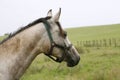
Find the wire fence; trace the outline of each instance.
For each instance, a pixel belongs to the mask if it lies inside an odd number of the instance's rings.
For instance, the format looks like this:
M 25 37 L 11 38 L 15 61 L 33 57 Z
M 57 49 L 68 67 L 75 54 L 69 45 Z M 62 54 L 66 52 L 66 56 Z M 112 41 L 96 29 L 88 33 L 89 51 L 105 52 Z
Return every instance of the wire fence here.
M 120 38 L 110 38 L 108 39 L 95 40 L 91 40 L 79 41 L 76 42 L 76 46 L 81 47 L 120 47 Z

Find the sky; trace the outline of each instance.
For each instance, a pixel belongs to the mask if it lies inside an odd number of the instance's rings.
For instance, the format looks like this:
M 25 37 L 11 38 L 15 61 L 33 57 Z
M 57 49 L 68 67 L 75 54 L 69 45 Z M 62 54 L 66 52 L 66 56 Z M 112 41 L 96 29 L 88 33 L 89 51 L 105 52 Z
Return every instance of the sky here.
M 0 0 L 0 35 L 5 35 L 3 34 L 13 32 L 15 31 L 21 27 L 22 27 L 37 19 L 42 17 L 46 17 L 48 10 L 52 9 L 54 15 L 57 11 L 58 13 L 59 8 L 62 8 L 62 12 L 60 18 L 61 26 L 62 24 L 63 28 L 77 27 L 91 26 L 96 25 L 116 24 L 119 24 L 120 22 L 120 0 Z

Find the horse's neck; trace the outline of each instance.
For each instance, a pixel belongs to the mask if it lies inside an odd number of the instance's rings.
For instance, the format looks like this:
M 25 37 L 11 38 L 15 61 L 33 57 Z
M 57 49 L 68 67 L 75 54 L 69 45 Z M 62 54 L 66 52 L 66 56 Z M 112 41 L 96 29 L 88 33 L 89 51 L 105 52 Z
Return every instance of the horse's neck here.
M 39 36 L 43 35 L 43 34 L 45 30 L 43 26 L 41 25 L 43 24 L 40 24 L 36 25 L 33 27 L 29 27 L 31 28 L 27 29 L 20 33 L 15 36 L 1 45 L 0 44 L 0 78 L 2 77 L 1 75 L 4 75 L 2 76 L 5 77 L 6 77 L 6 79 L 5 78 L 4 79 L 5 80 L 12 80 L 18 79 L 22 76 L 25 71 L 29 66 L 34 59 L 39 53 L 37 53 L 41 51 L 37 49 L 39 48 L 37 47 L 36 46 L 38 43 L 37 42 L 42 38 Z M 42 41 L 41 43 L 39 43 L 40 44 L 42 45 Z M 9 79 L 7 79 L 8 76 Z M 2 80 L 3 80 L 3 79 L 1 79 L 0 80 Z M 41 27 L 38 27 L 39 26 Z

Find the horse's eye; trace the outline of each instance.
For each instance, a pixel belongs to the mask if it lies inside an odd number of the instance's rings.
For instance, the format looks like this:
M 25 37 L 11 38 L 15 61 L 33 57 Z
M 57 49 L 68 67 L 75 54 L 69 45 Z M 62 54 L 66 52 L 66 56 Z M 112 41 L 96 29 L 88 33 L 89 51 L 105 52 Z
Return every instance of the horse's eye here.
M 64 31 L 64 34 L 63 34 L 65 38 L 67 37 L 67 33 L 68 32 Z

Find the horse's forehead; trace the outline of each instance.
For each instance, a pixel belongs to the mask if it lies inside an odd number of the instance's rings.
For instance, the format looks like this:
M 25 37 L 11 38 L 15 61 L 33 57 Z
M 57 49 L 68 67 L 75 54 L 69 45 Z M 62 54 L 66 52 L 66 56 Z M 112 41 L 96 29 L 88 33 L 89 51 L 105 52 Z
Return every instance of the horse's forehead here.
M 56 22 L 58 28 L 60 32 L 60 34 L 63 38 L 65 33 L 65 32 L 62 27 L 60 23 L 61 22 Z
M 59 32 L 59 33 L 63 38 L 64 36 L 64 34 L 65 32 L 62 27 L 60 23 L 61 22 L 55 22 L 52 18 L 48 20 L 49 24 L 51 24 L 51 26 L 53 30 L 53 31 L 58 32 Z
M 61 37 L 64 38 L 66 37 L 64 36 L 65 32 L 64 30 L 60 30 L 58 27 L 56 30 L 56 32 L 58 32 Z

